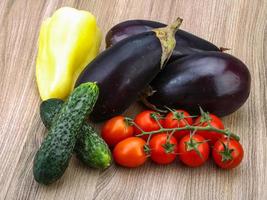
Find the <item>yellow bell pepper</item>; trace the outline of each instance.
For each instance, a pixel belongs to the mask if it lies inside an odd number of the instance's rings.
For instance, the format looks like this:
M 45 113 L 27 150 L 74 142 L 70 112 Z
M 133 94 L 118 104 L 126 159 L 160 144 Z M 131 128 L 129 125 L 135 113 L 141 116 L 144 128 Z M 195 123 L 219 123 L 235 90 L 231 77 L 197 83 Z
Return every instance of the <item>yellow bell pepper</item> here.
M 95 17 L 90 13 L 86 11 L 83 11 L 68 7 L 64 7 L 57 10 L 51 17 L 46 19 L 42 24 L 39 36 L 39 46 L 36 64 L 36 75 L 37 83 L 40 95 L 43 100 L 54 98 L 66 99 L 73 89 L 75 82 L 82 71 L 91 60 L 95 58 L 99 51 L 101 40 L 101 33 L 99 28 L 97 25 Z

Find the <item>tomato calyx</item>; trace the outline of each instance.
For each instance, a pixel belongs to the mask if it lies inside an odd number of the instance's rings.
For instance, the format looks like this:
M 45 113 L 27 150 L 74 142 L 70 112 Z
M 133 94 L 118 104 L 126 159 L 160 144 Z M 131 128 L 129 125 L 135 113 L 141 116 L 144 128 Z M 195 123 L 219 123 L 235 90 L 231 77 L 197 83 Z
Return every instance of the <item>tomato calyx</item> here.
M 144 148 L 144 150 L 145 154 L 149 156 L 151 152 L 151 150 L 148 144 L 146 143 L 143 148 Z
M 171 143 L 167 141 L 166 143 L 161 146 L 164 148 L 165 153 L 170 154 L 170 153 L 174 153 L 175 145 L 176 144 L 171 144 Z
M 192 137 L 191 135 L 189 141 L 185 142 L 186 151 L 195 151 L 203 160 L 203 157 L 198 148 L 200 144 L 202 144 L 207 141 L 199 142 L 192 138 Z
M 235 149 L 230 149 L 227 144 L 226 146 L 225 143 L 221 142 L 222 146 L 223 144 L 224 150 L 219 152 L 219 153 L 222 157 L 222 162 L 227 162 L 233 160 L 232 153 L 234 150 Z
M 158 125 L 160 129 L 164 129 L 163 128 L 160 122 L 158 121 L 164 118 L 159 114 L 161 113 L 154 112 L 156 113 L 152 113 L 151 112 L 150 117 L 155 120 Z M 150 136 L 151 138 L 151 135 Z
M 173 115 L 173 119 L 175 120 L 175 119 L 179 121 L 185 119 L 184 113 L 182 112 L 172 111 Z
M 156 121 L 157 122 L 159 122 L 160 119 L 164 119 L 163 118 L 160 114 L 161 113 L 155 112 L 153 113 L 152 114 L 151 112 L 150 117 Z M 161 125 L 160 124 L 160 126 L 161 126 Z
M 203 124 L 204 123 L 208 123 L 208 125 L 211 125 L 209 123 L 211 120 L 211 118 L 209 112 L 204 112 L 204 110 L 200 107 L 199 107 L 201 115 L 200 123 Z
M 124 121 L 127 126 L 133 126 L 134 124 L 133 125 L 133 120 L 130 118 L 126 117 L 125 116 Z
M 129 126 L 135 126 L 135 125 L 132 118 L 128 117 L 125 117 L 124 120 L 125 124 L 127 124 Z
M 187 117 L 185 115 L 183 111 L 182 113 L 180 110 L 180 112 L 176 110 L 170 109 L 169 107 L 165 106 L 165 108 L 169 110 L 173 115 L 173 120 L 178 120 L 178 121 L 183 120 Z M 191 117 L 195 117 L 193 116 L 188 116 Z

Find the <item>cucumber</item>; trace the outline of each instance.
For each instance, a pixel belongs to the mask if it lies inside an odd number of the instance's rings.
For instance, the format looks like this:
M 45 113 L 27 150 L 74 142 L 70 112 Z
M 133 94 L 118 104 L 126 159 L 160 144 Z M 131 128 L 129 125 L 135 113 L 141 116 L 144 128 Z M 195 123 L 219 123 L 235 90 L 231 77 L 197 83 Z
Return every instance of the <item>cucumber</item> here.
M 78 135 L 78 139 L 75 148 L 75 152 L 78 158 L 85 164 L 90 167 L 100 169 L 104 169 L 110 166 L 112 159 L 111 153 L 109 148 L 105 141 L 104 141 L 92 127 L 87 124 L 84 124 L 79 132 L 82 133 Z
M 92 110 L 95 104 L 98 97 L 99 91 L 98 86 L 94 83 L 89 82 L 81 85 L 74 90 L 62 107 L 51 127 L 46 138 L 45 138 L 35 156 L 34 161 L 33 171 L 35 180 L 40 183 L 45 184 L 49 184 L 57 180 L 62 176 L 66 169 L 68 165 L 77 140 L 77 135 L 86 117 Z
M 97 131 L 88 124 L 84 122 L 78 134 L 78 138 L 75 147 L 74 151 L 75 151 L 78 158 L 86 165 L 90 167 L 100 169 L 104 169 L 111 165 L 112 159 L 111 153 L 109 148 L 105 141 L 98 135 Z M 49 128 L 51 125 L 55 117 L 62 107 L 64 101 L 57 99 L 49 99 L 42 102 L 40 106 L 40 110 L 41 118 L 46 127 Z
M 55 115 L 58 114 L 62 107 L 64 103 L 64 101 L 60 99 L 53 98 L 42 102 L 40 106 L 40 113 L 41 119 L 46 128 L 49 129 L 51 127 L 52 121 L 51 119 L 54 119 Z

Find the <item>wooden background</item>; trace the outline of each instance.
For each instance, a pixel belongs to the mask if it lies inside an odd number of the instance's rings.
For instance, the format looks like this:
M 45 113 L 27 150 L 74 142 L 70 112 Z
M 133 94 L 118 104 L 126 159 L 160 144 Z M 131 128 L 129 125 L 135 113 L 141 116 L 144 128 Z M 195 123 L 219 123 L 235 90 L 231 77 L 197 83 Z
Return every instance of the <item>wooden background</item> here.
M 79 200 L 86 199 L 143 199 L 178 199 L 247 200 L 262 200 L 267 199 L 267 135 L 266 131 L 267 111 L 267 96 L 266 92 L 267 74 L 267 0 L 139 0 L 0 0 L 0 9 L 0 112 L 0 199 L 75 199 Z M 178 162 L 168 166 L 159 166 L 149 162 L 145 166 L 135 169 L 125 169 L 114 165 L 105 171 L 101 171 L 89 169 L 73 158 L 70 165 L 65 174 L 59 181 L 48 187 L 37 184 L 33 178 L 32 170 L 33 158 L 44 136 L 45 129 L 41 122 L 39 115 L 39 108 L 40 100 L 35 81 L 35 61 L 37 50 L 37 41 L 40 22 L 63 4 L 90 11 L 95 15 L 104 34 L 115 24 L 127 19 L 139 18 L 170 22 L 178 16 L 182 17 L 184 21 L 182 28 L 209 40 L 220 46 L 231 48 L 230 53 L 238 57 L 248 65 L 252 76 L 252 91 L 249 99 L 239 111 L 224 119 L 226 126 L 241 136 L 241 141 L 244 146 L 245 152 L 244 161 L 240 167 L 231 171 L 221 171 L 211 162 L 200 168 L 194 169 L 189 169 L 183 166 Z M 140 109 L 138 105 L 134 105 L 126 112 L 131 116 Z

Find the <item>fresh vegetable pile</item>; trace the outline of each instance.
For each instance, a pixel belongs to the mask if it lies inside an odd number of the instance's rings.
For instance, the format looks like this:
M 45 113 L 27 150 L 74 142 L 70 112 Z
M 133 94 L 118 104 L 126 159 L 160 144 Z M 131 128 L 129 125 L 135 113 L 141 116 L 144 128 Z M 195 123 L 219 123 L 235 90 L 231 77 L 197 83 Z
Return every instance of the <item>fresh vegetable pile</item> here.
M 238 136 L 225 128 L 223 123 L 219 117 L 228 115 L 234 112 L 244 104 L 250 94 L 250 72 L 243 62 L 231 55 L 224 53 L 227 48 L 219 48 L 213 44 L 192 34 L 178 29 L 183 21 L 179 18 L 168 26 L 158 22 L 143 20 L 131 20 L 115 25 L 106 35 L 106 49 L 97 56 L 101 40 L 101 33 L 94 16 L 86 11 L 80 11 L 73 8 L 64 7 L 58 10 L 42 23 L 39 39 L 39 47 L 36 66 L 36 76 L 39 93 L 43 101 L 40 106 L 40 115 L 48 133 L 35 156 L 33 170 L 34 176 L 36 181 L 43 184 L 53 183 L 61 177 L 66 169 L 73 152 L 86 166 L 101 169 L 105 169 L 110 166 L 113 160 L 118 164 L 125 167 L 137 167 L 145 163 L 149 157 L 156 164 L 168 164 L 174 162 L 177 156 L 183 164 L 192 167 L 202 166 L 210 156 L 220 168 L 229 169 L 237 167 L 242 161 L 244 152 Z M 139 100 L 150 110 L 145 110 L 137 115 L 132 119 L 121 115 L 132 103 Z M 97 122 L 107 120 L 103 126 L 100 134 L 89 124 L 88 119 Z

